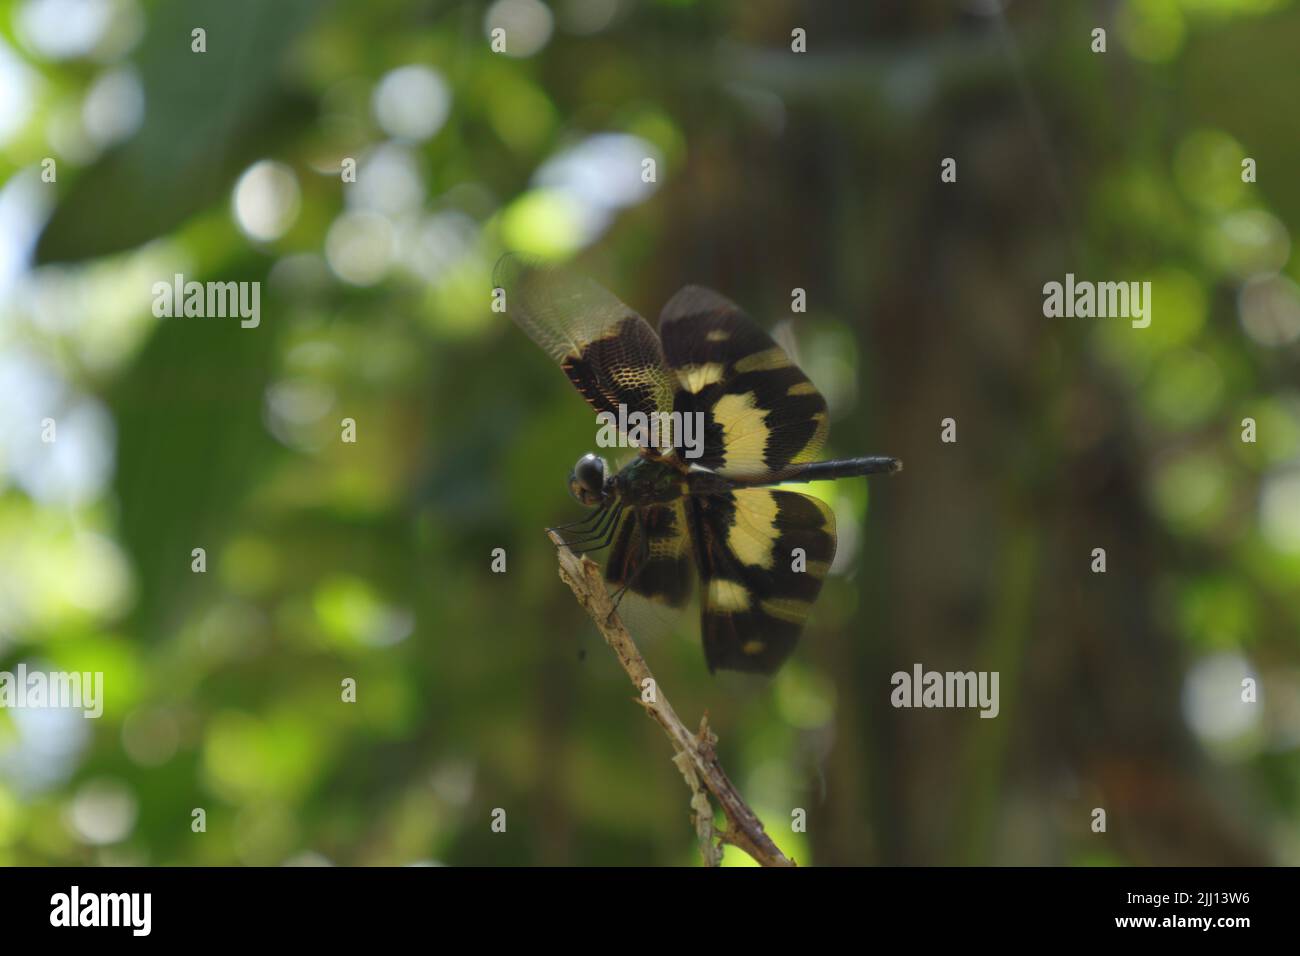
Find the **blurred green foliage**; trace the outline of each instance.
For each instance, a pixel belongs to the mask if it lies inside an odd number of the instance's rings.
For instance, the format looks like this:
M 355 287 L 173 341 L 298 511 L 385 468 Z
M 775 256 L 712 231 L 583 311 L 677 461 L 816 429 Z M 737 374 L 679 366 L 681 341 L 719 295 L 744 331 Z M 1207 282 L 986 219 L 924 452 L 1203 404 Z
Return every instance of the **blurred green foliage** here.
M 833 408 L 832 452 L 899 454 L 907 471 L 888 482 L 820 488 L 839 516 L 842 555 L 796 656 L 772 682 L 706 673 L 693 621 L 641 648 L 684 720 L 709 712 L 724 764 L 782 847 L 802 863 L 1297 863 L 1300 771 L 1300 298 L 1292 236 L 1300 211 L 1294 108 L 1300 9 L 1281 1 L 1144 0 L 1121 4 L 840 4 L 766 0 L 247 1 L 0 2 L 0 665 L 105 672 L 104 717 L 0 710 L 0 863 L 698 864 L 685 789 L 664 740 L 557 575 L 543 526 L 574 517 L 564 476 L 593 440 L 593 418 L 557 369 L 490 306 L 491 266 L 505 248 L 571 259 L 649 317 L 687 280 L 717 287 L 788 337 Z M 889 674 L 925 667 L 1002 673 L 1001 717 L 889 708 Z M 1043 318 L 1040 288 L 1065 275 L 1153 283 L 1154 324 Z M 154 317 L 151 288 L 179 273 L 197 281 L 260 281 L 262 320 Z M 808 289 L 809 313 L 789 314 L 793 287 Z M 1239 703 L 1242 677 L 1259 681 L 1259 703 Z M 960 422 L 956 446 L 937 440 L 946 416 Z M 1107 574 L 1089 573 L 1093 547 L 1108 549 Z M 938 181 L 945 156 L 958 158 L 958 183 Z M 1258 160 L 1258 183 L 1241 182 L 1242 157 Z M 1094 27 L 1108 28 L 1107 53 L 1089 50 Z M 1108 809 L 1108 833 L 1091 831 L 1093 807 Z M 490 573 L 492 549 L 507 549 L 507 573 Z M 807 30 L 808 53 L 790 52 L 793 28 Z M 793 808 L 807 809 L 808 832 L 790 832 Z M 491 29 L 505 25 L 507 51 L 491 50 Z

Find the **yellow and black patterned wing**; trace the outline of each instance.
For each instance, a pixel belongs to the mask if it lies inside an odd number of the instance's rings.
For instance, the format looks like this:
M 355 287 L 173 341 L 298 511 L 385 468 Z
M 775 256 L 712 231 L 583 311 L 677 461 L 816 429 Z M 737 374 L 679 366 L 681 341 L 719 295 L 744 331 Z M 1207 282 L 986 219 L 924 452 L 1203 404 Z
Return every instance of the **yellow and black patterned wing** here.
M 676 294 L 662 310 L 659 327 L 665 358 L 678 379 L 674 411 L 704 414 L 703 455 L 690 461 L 733 478 L 757 479 L 778 474 L 791 465 L 816 460 L 829 428 L 825 399 L 779 345 L 731 301 L 707 288 L 688 286 Z
M 596 411 L 617 415 L 622 404 L 628 413 L 671 412 L 677 381 L 667 367 L 657 334 L 641 316 L 597 283 L 562 268 L 534 264 L 510 254 L 499 262 L 494 275 L 495 286 L 504 290 L 506 312 L 543 350 L 559 363 L 575 387 Z M 664 448 L 671 446 L 671 435 L 660 438 Z
M 613 535 L 605 573 L 606 581 L 616 588 L 626 584 L 632 594 L 671 608 L 682 608 L 690 600 L 695 574 L 692 531 L 686 497 L 665 504 L 625 510 Z
M 792 652 L 834 557 L 836 543 L 834 517 L 829 505 L 808 495 L 780 489 L 754 488 L 692 497 L 701 583 L 701 630 L 706 660 L 711 672 L 720 669 L 773 674 Z

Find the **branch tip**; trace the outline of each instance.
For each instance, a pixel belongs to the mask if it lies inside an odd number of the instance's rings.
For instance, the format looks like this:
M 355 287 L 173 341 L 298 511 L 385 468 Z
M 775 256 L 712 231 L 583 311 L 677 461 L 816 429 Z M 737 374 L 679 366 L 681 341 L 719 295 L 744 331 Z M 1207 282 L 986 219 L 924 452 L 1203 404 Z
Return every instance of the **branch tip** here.
M 692 733 L 680 720 L 656 680 L 654 699 L 649 701 L 638 695 L 635 699 L 659 723 L 675 749 L 674 761 L 692 793 L 691 806 L 697 837 L 706 865 L 717 866 L 721 861 L 724 843 L 738 847 L 761 865 L 790 867 L 796 864 L 782 853 L 765 831 L 758 817 L 743 799 L 720 766 L 715 749 L 717 738 L 709 726 L 707 710 L 702 717 L 698 733 Z M 611 601 L 598 566 L 588 558 L 574 554 L 557 532 L 546 532 L 556 547 L 559 574 L 596 626 L 639 693 L 645 679 L 655 679 Z M 710 796 L 718 803 L 728 823 L 725 831 L 714 828 Z

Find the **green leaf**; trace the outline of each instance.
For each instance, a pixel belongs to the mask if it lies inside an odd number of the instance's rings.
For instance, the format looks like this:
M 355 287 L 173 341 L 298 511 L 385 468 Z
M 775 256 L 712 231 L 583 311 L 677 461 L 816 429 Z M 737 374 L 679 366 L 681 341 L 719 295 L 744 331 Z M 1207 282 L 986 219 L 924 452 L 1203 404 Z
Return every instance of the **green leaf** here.
M 310 102 L 286 89 L 278 73 L 289 45 L 324 4 L 306 0 L 197 0 L 157 6 L 138 59 L 146 103 L 145 123 L 132 139 L 110 152 L 78 178 L 56 208 L 39 241 L 35 256 L 39 263 L 87 259 L 132 248 L 172 230 L 219 198 L 246 166 L 287 140 L 314 118 Z M 192 30 L 206 29 L 206 53 L 192 52 Z

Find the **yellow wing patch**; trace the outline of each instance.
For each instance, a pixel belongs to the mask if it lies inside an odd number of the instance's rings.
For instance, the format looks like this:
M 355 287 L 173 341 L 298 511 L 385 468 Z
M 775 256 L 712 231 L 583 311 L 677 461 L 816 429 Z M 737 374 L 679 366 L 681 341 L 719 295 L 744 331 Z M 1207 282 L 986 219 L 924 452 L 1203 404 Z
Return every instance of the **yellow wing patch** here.
M 725 469 L 735 472 L 750 470 L 763 470 L 764 454 L 770 432 L 766 422 L 768 410 L 757 406 L 756 397 L 751 391 L 743 394 L 725 394 L 719 398 L 712 410 L 714 420 L 722 429 L 722 446 L 725 450 Z
M 756 491 L 743 496 L 737 503 L 734 523 L 728 531 L 727 545 L 740 561 L 748 565 L 770 569 L 774 566 L 773 543 L 780 537 L 776 524 L 779 509 L 777 500 L 769 491 Z
M 734 371 L 739 374 L 762 371 L 769 371 L 788 367 L 792 364 L 786 352 L 778 346 L 747 355 L 734 363 Z
M 768 599 L 760 602 L 760 609 L 772 617 L 792 623 L 802 625 L 811 613 L 812 605 L 807 601 L 785 598 L 787 599 Z
M 750 605 L 750 597 L 746 588 L 737 582 L 724 579 L 714 579 L 709 584 L 707 604 L 709 610 L 729 613 L 749 610 Z
M 698 394 L 706 388 L 723 380 L 726 370 L 725 364 L 715 362 L 681 367 L 676 370 L 677 377 L 685 389 L 693 394 Z

